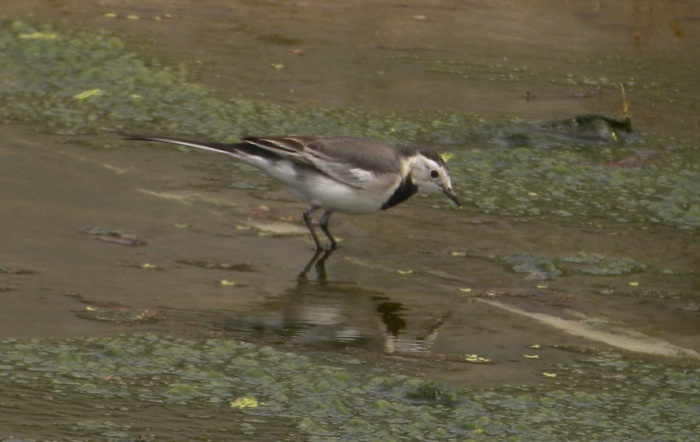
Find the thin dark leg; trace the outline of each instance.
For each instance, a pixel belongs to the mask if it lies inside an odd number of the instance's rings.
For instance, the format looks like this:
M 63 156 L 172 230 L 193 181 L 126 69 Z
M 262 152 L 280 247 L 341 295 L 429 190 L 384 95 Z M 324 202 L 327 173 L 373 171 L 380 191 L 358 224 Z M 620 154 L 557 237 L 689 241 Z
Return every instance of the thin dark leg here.
M 335 250 L 337 247 L 337 243 L 335 239 L 330 232 L 328 227 L 329 221 L 333 212 L 326 210 L 320 219 L 319 223 L 321 230 L 325 233 L 329 240 L 331 245 L 329 250 Z
M 314 211 L 319 208 L 317 206 L 311 205 L 303 212 L 303 219 L 308 229 L 311 234 L 316 246 L 317 252 L 323 249 L 321 244 L 311 223 L 311 216 Z M 325 228 L 323 232 L 326 232 Z M 323 228 L 323 224 L 321 227 Z

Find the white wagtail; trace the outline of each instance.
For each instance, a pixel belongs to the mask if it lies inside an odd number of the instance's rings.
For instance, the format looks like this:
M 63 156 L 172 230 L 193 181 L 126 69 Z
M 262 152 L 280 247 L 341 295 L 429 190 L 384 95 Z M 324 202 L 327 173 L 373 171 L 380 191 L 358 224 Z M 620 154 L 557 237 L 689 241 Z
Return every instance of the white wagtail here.
M 309 207 L 303 212 L 303 219 L 315 242 L 318 251 L 323 249 L 311 223 L 311 214 L 318 209 L 325 209 L 318 223 L 330 242 L 330 250 L 337 248 L 337 243 L 327 227 L 332 213 L 365 214 L 387 209 L 405 201 L 419 191 L 442 191 L 457 205 L 462 206 L 452 190 L 450 178 L 446 164 L 439 154 L 423 147 L 414 145 L 394 146 L 373 140 L 344 137 L 274 136 L 242 137 L 242 142 L 233 144 L 206 142 L 170 137 L 133 135 L 124 138 L 128 140 L 155 141 L 180 145 L 227 154 L 263 171 L 268 175 L 284 183 L 298 198 L 309 203 Z

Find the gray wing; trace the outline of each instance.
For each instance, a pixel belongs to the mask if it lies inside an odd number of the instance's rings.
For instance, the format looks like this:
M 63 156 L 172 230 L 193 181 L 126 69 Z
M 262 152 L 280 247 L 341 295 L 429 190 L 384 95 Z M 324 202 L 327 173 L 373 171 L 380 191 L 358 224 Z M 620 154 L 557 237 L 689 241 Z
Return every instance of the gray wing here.
M 155 141 L 176 144 L 227 154 L 246 162 L 252 157 L 263 158 L 273 161 L 277 159 L 287 159 L 300 168 L 322 174 L 334 180 L 349 186 L 363 189 L 368 187 L 378 175 L 400 173 L 399 155 L 396 149 L 388 144 L 372 140 L 347 137 L 324 138 L 299 136 L 278 136 L 244 137 L 241 143 L 231 144 L 199 141 L 179 138 L 155 136 L 131 135 L 124 138 L 132 140 Z
M 388 144 L 373 140 L 348 137 L 321 138 L 297 136 L 285 137 L 245 137 L 244 141 L 287 158 L 298 164 L 321 172 L 334 180 L 353 187 L 366 188 L 375 176 L 385 174 L 400 173 L 401 169 L 397 150 Z

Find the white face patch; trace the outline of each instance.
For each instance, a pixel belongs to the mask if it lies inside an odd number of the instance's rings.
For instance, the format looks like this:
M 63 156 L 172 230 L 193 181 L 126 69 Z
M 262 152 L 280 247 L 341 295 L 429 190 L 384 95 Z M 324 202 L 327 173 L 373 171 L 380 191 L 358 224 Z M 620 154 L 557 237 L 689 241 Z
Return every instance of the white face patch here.
M 411 177 L 414 183 L 419 187 L 419 191 L 428 191 L 432 192 L 439 191 L 445 191 L 445 189 L 451 189 L 451 183 L 448 171 L 445 167 L 437 162 L 422 155 L 417 155 L 410 160 L 409 167 Z

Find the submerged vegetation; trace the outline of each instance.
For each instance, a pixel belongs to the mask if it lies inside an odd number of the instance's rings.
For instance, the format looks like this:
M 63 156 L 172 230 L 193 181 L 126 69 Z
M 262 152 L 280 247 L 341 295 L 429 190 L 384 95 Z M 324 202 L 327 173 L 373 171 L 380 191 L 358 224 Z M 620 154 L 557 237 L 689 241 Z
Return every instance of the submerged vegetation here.
M 13 340 L 0 342 L 0 383 L 8 409 L 3 418 L 23 412 L 22 422 L 39 415 L 52 421 L 56 412 L 62 415 L 52 428 L 52 437 L 73 438 L 96 438 L 118 441 L 155 440 L 168 437 L 230 441 L 231 434 L 246 435 L 249 440 L 302 438 L 309 440 L 542 440 L 619 439 L 690 440 L 694 437 L 700 406 L 700 371 L 687 366 L 663 366 L 606 352 L 579 351 L 579 362 L 571 366 L 547 364 L 540 386 L 523 387 L 507 386 L 491 389 L 458 387 L 375 369 L 371 371 L 357 369 L 361 362 L 351 358 L 334 364 L 319 364 L 308 357 L 244 343 L 224 340 L 185 339 L 145 334 L 113 337 L 21 342 Z M 172 416 L 185 416 L 199 425 L 172 427 Z M 36 406 L 30 410 L 12 407 L 15 402 L 35 402 Z

